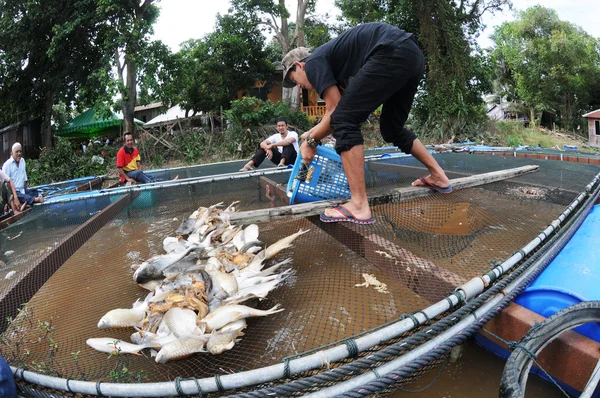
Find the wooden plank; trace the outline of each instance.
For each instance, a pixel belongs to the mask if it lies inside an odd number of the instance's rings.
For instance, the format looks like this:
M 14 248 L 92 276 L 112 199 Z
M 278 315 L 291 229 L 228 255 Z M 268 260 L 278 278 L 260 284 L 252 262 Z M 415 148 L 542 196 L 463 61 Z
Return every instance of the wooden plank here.
M 0 220 L 0 230 L 1 230 L 14 223 L 23 217 L 33 209 L 31 207 L 24 210 L 24 211 L 17 215 L 13 215 L 9 217 L 4 218 Z
M 319 214 L 323 212 L 325 208 L 335 206 L 347 200 L 330 200 L 328 201 L 321 201 L 264 209 L 235 213 L 231 215 L 231 222 L 242 224 L 261 222 L 265 222 L 282 217 L 306 217 Z M 454 190 L 483 185 L 538 171 L 539 166 L 535 165 L 530 165 L 511 169 L 503 170 L 471 176 L 458 178 L 450 180 Z M 437 192 L 424 187 L 414 187 L 410 187 L 393 189 L 386 194 L 369 197 L 369 204 L 374 205 L 388 203 L 392 201 L 397 202 L 430 195 Z
M 8 302 L 15 305 L 11 308 L 6 305 L 2 307 L 9 307 L 0 319 L 0 333 L 3 333 L 8 325 L 7 317 L 16 317 L 20 304 L 28 302 L 31 298 L 62 264 L 102 227 L 111 220 L 137 197 L 137 193 L 124 195 L 93 216 L 63 239 L 54 249 L 45 254 L 37 263 L 29 265 L 17 273 L 15 282 L 10 289 L 0 292 L 0 303 Z
M 348 223 L 335 223 L 329 224 L 321 223 L 317 217 L 310 217 L 309 220 L 322 230 L 327 233 L 343 245 L 347 247 L 422 297 L 433 303 L 442 299 L 455 290 L 455 288 L 467 282 L 466 279 L 445 269 L 428 260 L 417 256 L 368 228 Z

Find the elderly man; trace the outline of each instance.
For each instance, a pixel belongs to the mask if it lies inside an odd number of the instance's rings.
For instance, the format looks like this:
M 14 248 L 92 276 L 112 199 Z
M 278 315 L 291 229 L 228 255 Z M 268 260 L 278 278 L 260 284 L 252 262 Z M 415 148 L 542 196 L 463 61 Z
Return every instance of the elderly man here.
M 141 169 L 140 157 L 138 149 L 134 145 L 135 143 L 131 132 L 125 132 L 124 137 L 125 145 L 118 150 L 116 164 L 121 182 L 126 183 L 127 185 L 139 183 L 149 183 L 163 181 L 163 179 L 159 179 L 144 173 Z M 177 175 L 174 179 L 175 180 L 179 179 Z
M 31 207 L 34 203 L 43 203 L 44 199 L 42 195 L 38 194 L 38 191 L 27 188 L 28 180 L 26 169 L 26 163 L 22 156 L 22 148 L 21 144 L 17 142 L 12 147 L 11 157 L 3 164 L 2 171 L 9 176 L 14 183 L 20 203 L 25 203 Z
M 13 182 L 7 174 L 0 170 L 0 215 L 7 213 L 8 209 L 12 209 L 14 214 L 16 215 L 20 214 L 27 204 L 26 203 L 20 204 L 15 186 Z

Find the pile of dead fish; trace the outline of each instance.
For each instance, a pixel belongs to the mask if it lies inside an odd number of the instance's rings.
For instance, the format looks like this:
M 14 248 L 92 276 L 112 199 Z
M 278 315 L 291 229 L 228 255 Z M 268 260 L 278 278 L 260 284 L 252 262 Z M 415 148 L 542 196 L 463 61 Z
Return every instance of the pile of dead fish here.
M 307 231 L 301 230 L 265 248 L 262 242 L 258 240 L 259 230 L 255 224 L 244 227 L 231 225 L 229 221 L 231 213 L 235 211 L 233 204 L 224 209 L 218 204 L 208 208 L 202 207 L 184 220 L 176 232 L 179 236 L 165 238 L 163 242 L 164 254 L 158 255 L 132 267 L 135 271 L 133 277 L 136 283 L 150 291 L 143 301 L 137 300 L 130 309 L 112 309 L 99 320 L 99 329 L 134 327 L 137 331 L 131 335 L 131 343 L 109 337 L 88 339 L 87 344 L 96 350 L 109 353 L 137 353 L 145 348 L 153 348 L 156 362 L 163 363 L 199 352 L 218 354 L 231 349 L 244 333 L 247 318 L 265 316 L 282 311 L 278 304 L 267 310 L 259 310 L 242 304 L 252 299 L 262 300 L 293 272 L 290 268 L 282 272 L 277 272 L 282 266 L 291 263 L 290 258 L 263 269 L 266 263 L 292 244 L 296 238 Z

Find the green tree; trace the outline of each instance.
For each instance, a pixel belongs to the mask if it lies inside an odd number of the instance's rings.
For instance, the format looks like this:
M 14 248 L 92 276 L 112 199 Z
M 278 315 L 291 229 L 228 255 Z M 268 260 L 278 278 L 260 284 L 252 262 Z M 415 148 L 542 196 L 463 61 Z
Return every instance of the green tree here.
M 191 40 L 183 44 L 178 56 L 181 67 L 180 72 L 180 87 L 183 87 L 182 100 L 182 106 L 186 109 L 196 111 L 209 111 L 218 110 L 221 106 L 227 109 L 231 100 L 236 99 L 238 91 L 253 86 L 257 80 L 266 80 L 272 73 L 273 67 L 264 48 L 264 37 L 258 28 L 255 18 L 242 17 L 238 14 L 228 14 L 222 16 L 218 14 L 215 32 L 206 35 L 202 40 Z
M 425 79 L 415 105 L 415 116 L 422 122 L 442 127 L 443 137 L 450 135 L 480 112 L 482 91 L 490 84 L 486 81 L 490 76 L 486 63 L 475 43 L 476 36 L 482 30 L 481 17 L 485 12 L 492 12 L 508 4 L 510 0 L 464 0 L 457 2 L 442 0 L 336 0 L 336 4 L 342 11 L 342 15 L 353 25 L 360 23 L 376 21 L 384 21 L 416 34 L 426 59 Z
M 85 99 L 91 91 L 99 91 L 99 84 L 106 78 L 108 71 L 108 60 L 104 47 L 107 32 L 101 24 L 101 18 L 96 12 L 95 1 L 89 0 L 39 1 L 5 0 L 0 3 L 0 105 L 3 122 L 14 122 L 42 116 L 43 143 L 47 148 L 52 146 L 51 116 L 54 104 L 61 102 L 69 105 L 81 94 Z M 88 87 L 87 92 L 79 92 L 84 87 Z
M 499 67 L 496 81 L 499 94 L 524 105 L 529 110 L 531 121 L 536 120 L 542 111 L 555 112 L 562 128 L 575 129 L 581 124 L 580 115 L 586 111 L 595 99 L 594 93 L 600 84 L 600 44 L 598 40 L 571 23 L 560 20 L 554 10 L 540 6 L 536 6 L 519 13 L 515 21 L 505 23 L 496 28 L 493 38 L 495 45 L 493 55 Z
M 121 95 L 121 103 L 124 119 L 124 130 L 129 131 L 135 131 L 134 114 L 137 97 L 138 74 L 151 45 L 148 40 L 152 32 L 152 26 L 155 22 L 159 14 L 159 10 L 156 4 L 158 0 L 133 1 L 129 0 L 97 0 L 97 11 L 102 15 L 105 22 L 105 26 L 111 33 L 107 45 L 112 51 L 114 64 L 117 70 L 119 91 Z

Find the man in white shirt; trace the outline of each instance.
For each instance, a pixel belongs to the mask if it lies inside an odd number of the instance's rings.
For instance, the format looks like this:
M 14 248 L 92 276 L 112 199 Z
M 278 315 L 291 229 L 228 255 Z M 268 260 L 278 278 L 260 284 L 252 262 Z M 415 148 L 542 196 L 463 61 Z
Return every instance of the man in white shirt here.
M 27 205 L 31 206 L 35 203 L 43 203 L 43 196 L 38 194 L 37 190 L 32 190 L 26 187 L 28 180 L 26 170 L 26 164 L 24 159 L 22 159 L 22 148 L 21 144 L 17 142 L 12 147 L 11 157 L 3 164 L 2 171 L 10 177 L 14 183 L 17 193 L 18 198 L 21 203 L 27 203 Z
M 0 216 L 7 212 L 8 212 L 9 208 L 13 210 L 13 214 L 17 215 L 21 213 L 21 210 L 27 205 L 25 204 L 21 205 L 18 199 L 17 192 L 13 182 L 8 175 L 0 170 Z
M 281 167 L 294 163 L 299 152 L 298 139 L 298 134 L 293 131 L 289 131 L 286 119 L 281 117 L 276 120 L 278 133 L 271 136 L 259 144 L 259 148 L 254 156 L 240 171 L 248 171 L 258 167 L 267 157 L 275 164 Z

